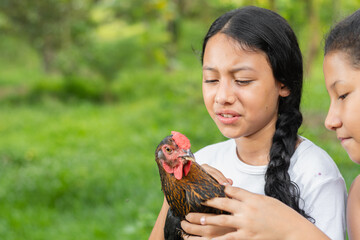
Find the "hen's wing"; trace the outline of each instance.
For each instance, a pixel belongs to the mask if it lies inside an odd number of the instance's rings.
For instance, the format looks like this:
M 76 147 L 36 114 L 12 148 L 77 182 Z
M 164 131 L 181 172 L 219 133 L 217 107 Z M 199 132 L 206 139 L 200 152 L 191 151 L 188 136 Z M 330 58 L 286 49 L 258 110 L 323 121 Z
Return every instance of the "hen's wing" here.
M 224 186 L 220 184 L 198 164 L 194 162 L 194 167 L 190 170 L 194 173 L 188 178 L 188 182 L 185 188 L 186 194 L 186 201 L 189 206 L 189 212 L 193 212 L 214 213 L 219 214 L 224 212 L 219 210 L 205 206 L 201 204 L 205 201 L 217 197 L 225 197 Z

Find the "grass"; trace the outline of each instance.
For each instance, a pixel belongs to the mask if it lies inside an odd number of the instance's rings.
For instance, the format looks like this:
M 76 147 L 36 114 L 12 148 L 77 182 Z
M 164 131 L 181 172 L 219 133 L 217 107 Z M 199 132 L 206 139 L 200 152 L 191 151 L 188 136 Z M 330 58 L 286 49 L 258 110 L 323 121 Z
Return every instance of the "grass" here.
M 0 231 L 4 239 L 54 239 L 58 238 L 65 239 L 88 239 L 142 239 L 151 225 L 154 217 L 149 210 L 154 204 L 156 195 L 143 196 L 145 189 L 160 189 L 154 181 L 147 181 L 158 173 L 153 166 L 153 150 L 151 146 L 155 145 L 156 137 L 150 140 L 151 129 L 141 131 L 140 117 L 147 114 L 145 105 L 129 118 L 124 115 L 136 106 L 112 106 L 99 109 L 83 103 L 78 106 L 57 106 L 62 111 L 53 112 L 54 106 L 32 106 L 31 112 L 27 106 L 19 107 L 16 112 L 16 120 L 10 117 L 1 120 L 8 123 L 6 128 L 2 130 L 1 149 L 1 157 L 2 170 L 1 183 L 2 187 L 0 208 L 3 216 Z M 140 129 L 136 135 L 131 131 L 135 128 Z M 12 108 L 4 108 L 5 112 L 11 112 Z M 130 119 L 139 113 L 136 120 Z M 26 124 L 21 119 L 27 119 Z
M 181 52 L 176 69 L 170 72 L 159 68 L 128 70 L 120 72 L 118 79 L 111 84 L 114 92 L 119 97 L 119 101 L 107 104 L 102 104 L 78 100 L 63 101 L 47 96 L 34 101 L 0 101 L 0 214 L 0 238 L 9 240 L 34 239 L 147 239 L 162 203 L 162 195 L 158 173 L 154 158 L 154 151 L 159 141 L 173 130 L 181 131 L 191 139 L 193 152 L 204 146 L 224 139 L 208 115 L 202 102 L 201 91 L 201 73 L 197 56 L 188 48 L 187 52 Z M 337 141 L 334 134 L 324 128 L 323 123 L 328 105 L 327 93 L 324 87 L 321 69 L 321 58 L 319 58 L 310 77 L 306 80 L 302 107 L 305 121 L 300 133 L 322 147 L 333 157 L 349 186 L 351 182 L 359 172 L 360 168 L 349 160 L 345 152 Z M 4 88 L 16 89 L 20 86 L 30 87 L 37 84 L 43 76 L 39 70 L 28 76 L 29 69 L 39 65 L 31 50 L 26 56 L 32 60 L 30 65 L 20 62 L 8 63 L 5 57 L 0 59 L 7 77 L 0 85 Z M 200 35 L 193 34 L 189 44 L 181 43 L 185 48 L 200 40 Z M 24 81 L 25 77 L 29 77 L 29 82 Z
M 0 163 L 1 167 L 0 184 L 0 210 L 3 216 L 0 221 L 0 238 L 5 239 L 75 239 L 113 239 L 144 239 L 150 232 L 162 202 L 158 171 L 154 161 L 154 150 L 159 141 L 173 130 L 182 131 L 192 139 L 194 151 L 205 144 L 222 139 L 212 122 L 206 115 L 202 102 L 199 84 L 193 84 L 194 77 L 191 73 L 179 83 L 174 82 L 185 72 L 170 73 L 159 81 L 159 73 L 148 71 L 135 76 L 142 77 L 146 74 L 149 82 L 141 86 L 128 84 L 125 76 L 123 89 L 119 88 L 119 93 L 123 92 L 124 102 L 101 105 L 78 101 L 64 103 L 55 99 L 49 99 L 35 103 L 1 103 L 2 118 L 0 120 Z M 150 90 L 152 85 L 164 94 L 157 94 L 155 89 Z M 176 84 L 185 85 L 179 89 Z M 153 85 L 156 78 L 159 84 Z M 169 81 L 175 84 L 165 84 Z M 209 131 L 210 124 L 213 130 Z
M 103 105 L 90 104 L 86 102 L 66 103 L 51 101 L 30 105 L 1 105 L 2 117 L 0 121 L 0 161 L 1 167 L 0 186 L 0 211 L 2 215 L 0 222 L 0 238 L 5 239 L 75 239 L 115 239 L 143 239 L 147 237 L 152 227 L 162 203 L 162 196 L 159 179 L 153 156 L 155 148 L 159 141 L 172 130 L 184 132 L 191 140 L 195 151 L 203 146 L 223 139 L 205 111 L 199 95 L 193 95 L 192 91 L 200 91 L 200 84 L 194 84 L 194 90 L 178 88 L 170 85 L 165 91 L 168 96 L 164 99 L 160 96 L 143 97 L 123 103 Z M 336 162 L 348 183 L 358 174 L 359 168 L 349 161 L 346 154 L 335 140 L 333 134 L 324 129 L 322 122 L 324 114 L 317 112 L 315 105 L 313 109 L 305 110 L 305 123 L 302 129 L 302 134 L 326 149 Z M 178 83 L 186 86 L 192 79 Z

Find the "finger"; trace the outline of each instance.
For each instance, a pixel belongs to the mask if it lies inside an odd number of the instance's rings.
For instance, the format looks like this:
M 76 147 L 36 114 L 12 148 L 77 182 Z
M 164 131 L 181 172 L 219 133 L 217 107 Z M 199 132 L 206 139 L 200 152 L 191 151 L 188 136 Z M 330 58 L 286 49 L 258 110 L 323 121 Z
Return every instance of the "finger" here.
M 227 178 L 218 170 L 217 169 L 206 164 L 203 164 L 202 167 L 212 176 L 220 183 L 228 182 Z
M 192 235 L 197 235 L 197 236 L 201 235 L 204 231 L 203 230 L 203 226 L 199 224 L 194 224 L 186 221 L 182 221 L 181 223 L 181 227 L 185 233 Z
M 197 213 L 189 213 L 189 214 L 185 216 L 186 220 L 191 223 L 200 225 L 202 224 L 201 222 L 201 218 L 204 216 L 212 216 L 216 215 L 214 214 Z
M 228 178 L 227 178 L 217 169 L 206 164 L 202 164 L 204 165 L 201 165 L 205 170 L 221 184 L 225 185 L 228 184 L 232 184 L 232 179 L 230 182 Z
M 203 224 L 207 224 L 221 227 L 225 227 L 233 230 L 234 231 L 240 227 L 240 223 L 238 219 L 232 215 L 228 215 L 222 214 L 221 215 L 207 216 L 208 217 L 203 216 L 201 219 Z
M 197 236 L 193 236 L 186 233 L 184 233 L 181 235 L 182 239 L 187 240 L 195 240 L 204 239 L 201 237 Z
M 251 198 L 254 194 L 244 189 L 236 187 L 230 186 L 226 186 L 225 189 L 225 193 L 228 197 L 239 200 L 239 201 L 243 201 L 243 200 Z
M 183 239 L 186 240 L 196 240 L 205 239 L 207 238 L 197 237 L 199 236 L 194 236 L 186 235 L 188 236 L 184 236 Z
M 201 203 L 204 205 L 208 206 L 221 210 L 226 211 L 233 214 L 239 212 L 240 212 L 242 205 L 241 201 L 237 200 L 238 199 L 224 198 L 218 197 L 205 201 L 207 202 Z
M 223 235 L 229 232 L 236 231 L 236 229 L 231 227 L 231 228 L 223 226 L 208 225 L 203 225 L 193 224 L 186 221 L 181 221 L 181 226 L 186 235 L 187 234 L 204 237 L 200 239 L 204 239 L 205 237 L 210 238 Z M 212 217 L 216 215 L 214 215 L 207 215 L 207 217 Z
M 185 233 L 185 234 L 182 235 L 182 238 L 185 240 L 195 240 L 204 239 L 202 237 L 196 236 L 192 236 Z
M 231 185 L 233 185 L 233 183 L 232 179 L 228 178 L 227 179 L 228 183 Z
M 224 240 L 239 239 L 249 239 L 248 237 L 244 237 L 244 236 L 239 234 L 239 232 L 231 232 L 229 233 L 228 233 L 219 237 L 213 238 L 210 240 Z

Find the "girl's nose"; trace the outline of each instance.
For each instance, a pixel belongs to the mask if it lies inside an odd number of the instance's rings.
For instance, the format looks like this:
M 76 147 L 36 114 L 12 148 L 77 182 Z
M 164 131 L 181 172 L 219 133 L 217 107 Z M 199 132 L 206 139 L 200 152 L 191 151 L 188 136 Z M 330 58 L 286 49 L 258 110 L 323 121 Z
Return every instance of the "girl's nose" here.
M 325 126 L 327 129 L 335 131 L 336 129 L 341 127 L 342 126 L 342 122 L 339 116 L 338 112 L 334 107 L 330 106 L 327 116 L 325 120 Z
M 224 81 L 220 81 L 218 88 L 216 93 L 215 102 L 222 105 L 229 104 L 233 104 L 236 100 L 236 98 L 232 87 L 230 82 Z

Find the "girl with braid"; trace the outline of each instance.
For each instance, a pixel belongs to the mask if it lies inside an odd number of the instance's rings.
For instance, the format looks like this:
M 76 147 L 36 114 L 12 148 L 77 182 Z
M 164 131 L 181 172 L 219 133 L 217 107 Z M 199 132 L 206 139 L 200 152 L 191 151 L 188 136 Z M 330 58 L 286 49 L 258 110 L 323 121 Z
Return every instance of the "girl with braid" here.
M 326 128 L 335 132 L 343 147 L 353 162 L 360 164 L 360 69 L 360 9 L 351 15 L 335 25 L 327 36 L 325 42 L 323 70 L 325 79 L 325 84 L 330 97 L 330 106 L 325 122 Z M 221 215 L 217 216 L 198 216 L 200 222 L 204 225 L 216 225 L 235 229 L 237 230 L 214 239 L 220 240 L 229 239 L 244 239 L 244 233 L 252 233 L 251 237 L 245 237 L 245 239 L 314 239 L 318 240 L 327 239 L 340 239 L 327 233 L 324 229 L 315 227 L 307 221 L 298 213 L 280 202 L 272 198 L 251 193 L 243 189 L 227 186 L 225 192 L 234 199 L 230 200 L 220 198 L 209 200 L 206 204 L 210 206 L 230 211 L 234 214 L 230 216 Z M 347 202 L 347 222 L 348 236 L 350 240 L 360 240 L 360 175 L 353 182 L 349 191 L 349 196 Z M 331 214 L 331 208 L 324 210 L 323 214 Z M 338 196 L 329 196 L 329 200 Z M 197 216 L 191 216 L 192 220 Z
M 266 219 L 268 223 L 279 221 L 286 218 L 281 211 L 269 216 L 266 212 L 279 205 L 289 214 L 297 215 L 307 229 L 312 229 L 319 234 L 313 238 L 327 236 L 333 239 L 341 240 L 345 238 L 345 205 L 347 196 L 344 180 L 335 164 L 328 154 L 309 140 L 297 134 L 302 122 L 302 115 L 300 110 L 303 76 L 302 58 L 296 37 L 286 20 L 274 12 L 256 7 L 243 7 L 226 13 L 215 20 L 204 39 L 202 56 L 203 76 L 203 97 L 206 108 L 222 134 L 230 140 L 208 146 L 195 153 L 196 160 L 221 183 L 226 184 L 226 192 L 230 198 L 209 200 L 206 204 L 225 209 L 232 214 L 215 216 L 201 213 L 190 213 L 180 225 L 187 234 L 183 239 L 210 239 L 219 237 L 219 239 L 272 239 L 285 226 L 279 225 L 262 224 Z M 162 231 L 168 207 L 165 199 L 164 203 L 149 239 L 163 239 Z M 243 193 L 241 199 L 236 198 L 238 190 Z M 293 222 L 292 228 L 302 231 Z

